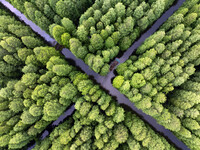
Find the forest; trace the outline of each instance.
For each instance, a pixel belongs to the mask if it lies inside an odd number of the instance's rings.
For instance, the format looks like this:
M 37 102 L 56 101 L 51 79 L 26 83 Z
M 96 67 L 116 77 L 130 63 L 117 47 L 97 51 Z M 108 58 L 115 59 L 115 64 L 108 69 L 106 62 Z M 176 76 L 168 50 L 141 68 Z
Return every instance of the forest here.
M 103 76 L 107 75 L 109 71 L 109 63 L 121 52 L 126 51 L 139 36 L 149 27 L 172 5 L 175 0 L 148 0 L 147 2 L 144 0 L 97 0 L 94 3 L 90 0 L 82 0 L 75 3 L 69 0 L 36 0 L 30 2 L 26 0 L 9 0 L 15 7 L 21 11 L 31 20 L 44 30 L 52 35 L 59 44 L 64 46 L 69 49 L 76 57 L 81 59 L 93 70 Z M 82 15 L 81 12 L 85 12 Z
M 5 150 L 18 149 L 23 150 L 30 149 L 30 145 L 34 144 L 32 150 L 160 150 L 179 150 L 179 146 L 140 114 L 130 108 L 120 104 L 118 99 L 109 90 L 105 89 L 102 85 L 70 59 L 66 59 L 61 50 L 54 47 L 45 39 L 36 32 L 20 18 L 19 18 L 0 1 L 0 149 Z M 200 0 L 186 0 L 173 14 L 135 50 L 125 62 L 119 64 L 113 72 L 112 86 L 128 99 L 134 107 L 140 110 L 166 129 L 191 150 L 200 150 L 200 72 L 199 68 L 200 62 Z M 105 83 L 110 71 L 110 65 L 115 59 L 127 51 L 166 11 L 176 4 L 176 0 L 54 0 L 6 0 L 40 28 L 56 40 L 59 46 L 69 49 L 76 58 L 84 61 L 86 65 L 100 77 L 104 76 Z M 57 125 L 52 127 L 52 123 L 65 113 L 70 107 L 74 108 L 72 113 Z M 51 127 L 52 129 L 46 137 L 42 138 L 43 132 Z
M 116 70 L 118 75 L 113 81 L 113 86 L 130 99 L 130 101 L 134 103 L 136 107 L 142 110 L 149 115 L 153 117 L 163 126 L 172 131 L 192 149 L 200 149 L 200 135 L 198 132 L 200 128 L 200 120 L 195 121 L 199 114 L 198 104 L 200 103 L 199 98 L 190 89 L 195 87 L 197 91 L 193 91 L 198 93 L 198 79 L 198 67 L 200 64 L 200 42 L 199 44 L 200 36 L 200 10 L 199 12 L 200 5 L 198 1 L 190 2 L 192 1 L 186 1 L 179 10 L 174 13 L 160 28 L 160 29 L 147 39 L 126 62 L 119 65 Z M 186 89 L 190 91 L 185 92 Z M 181 89 L 183 85 L 184 89 Z

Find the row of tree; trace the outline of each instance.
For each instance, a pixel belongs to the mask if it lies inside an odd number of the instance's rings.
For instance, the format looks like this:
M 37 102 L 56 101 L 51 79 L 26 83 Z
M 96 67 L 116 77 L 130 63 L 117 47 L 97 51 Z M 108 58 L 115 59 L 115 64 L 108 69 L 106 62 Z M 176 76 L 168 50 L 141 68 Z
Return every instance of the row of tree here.
M 179 132 L 175 132 L 175 135 L 181 139 L 183 141 L 193 150 L 198 150 L 200 146 L 200 73 L 198 70 L 192 77 L 192 78 L 187 81 L 178 88 L 168 95 L 168 104 L 167 106 L 170 112 L 174 114 L 180 119 L 181 123 L 181 128 Z
M 37 47 L 33 49 L 33 54 L 26 56 L 26 65 L 22 68 L 23 74 L 21 79 L 13 79 L 8 82 L 6 87 L 0 89 L 0 113 L 1 117 L 0 122 L 0 144 L 1 147 L 5 147 L 7 146 L 11 149 L 19 149 L 23 147 L 28 143 L 36 136 L 40 133 L 53 121 L 57 120 L 59 116 L 63 114 L 63 113 L 71 103 L 76 101 L 81 95 L 76 88 L 67 77 L 72 70 L 75 70 L 75 68 L 69 65 L 64 59 L 60 57 L 61 54 L 51 47 Z
M 9 2 L 16 8 L 24 14 L 32 21 L 48 33 L 49 33 L 49 26 L 54 23 L 59 24 L 61 24 L 61 19 L 65 17 L 68 18 L 73 21 L 74 24 L 78 24 L 78 21 L 82 13 L 84 13 L 87 9 L 89 7 L 92 5 L 94 0 L 83 0 L 79 1 L 63 0 L 36 0 L 32 1 L 26 0 L 6 0 Z
M 55 149 L 59 150 L 68 149 L 72 150 L 83 149 L 87 150 L 92 149 L 101 149 L 105 150 L 126 149 L 132 150 L 147 149 L 171 150 L 176 149 L 166 141 L 166 139 L 161 136 L 154 131 L 136 115 L 130 112 L 126 111 L 122 108 L 116 104 L 115 100 L 114 100 L 107 94 L 103 91 L 101 91 L 100 97 L 95 99 L 92 97 L 97 97 L 93 89 L 96 89 L 100 87 L 96 85 L 94 86 L 97 88 L 92 88 L 88 94 L 78 99 L 75 104 L 75 113 L 70 117 L 63 123 L 54 129 L 51 134 L 42 141 L 38 141 L 36 145 L 33 150 L 43 149 L 44 150 L 51 150 Z M 78 72 L 79 76 L 75 77 L 74 81 L 79 80 L 80 82 L 80 75 Z M 82 79 L 81 82 L 85 80 L 86 81 L 88 79 Z
M 44 46 L 45 44 L 30 28 L 14 18 L 11 14 L 4 10 L 4 8 L 0 7 L 0 88 L 4 87 L 10 79 L 16 79 L 22 76 L 22 68 L 23 68 L 25 64 L 25 60 L 28 54 L 29 55 L 30 55 L 34 52 L 30 49 L 37 47 L 38 46 Z
M 0 85 L 0 149 L 20 149 L 25 146 L 47 127 L 51 122 L 56 120 L 66 109 L 71 103 L 76 101 L 77 97 L 81 97 L 78 91 L 67 76 L 75 67 L 69 65 L 58 51 L 51 47 L 48 47 L 43 40 L 36 35 L 30 28 L 19 21 L 4 9 L 1 6 L 0 11 Z
M 70 49 L 75 56 L 85 61 L 87 65 L 96 72 L 106 76 L 109 71 L 109 63 L 120 53 L 118 52 L 127 50 L 140 34 L 149 27 L 152 23 L 158 19 L 165 10 L 170 7 L 175 0 L 159 0 L 155 1 L 133 0 L 128 1 L 124 0 L 96 0 L 95 2 L 91 0 L 87 1 L 85 0 L 80 2 L 76 2 L 68 0 L 38 0 L 34 1 L 18 0 L 9 0 L 13 5 L 25 14 L 31 20 L 54 37 L 58 43 Z M 79 25 L 77 22 L 78 18 L 79 20 Z
M 55 24 L 50 27 L 50 33 L 56 40 L 59 44 L 63 45 L 71 50 L 73 54 L 79 58 L 84 60 L 87 65 L 96 72 L 106 76 L 109 71 L 109 63 L 118 55 L 120 51 L 124 51 L 127 50 L 140 34 L 152 24 L 155 20 L 159 18 L 164 11 L 175 1 L 173 0 L 167 0 L 150 1 L 146 2 L 142 0 L 132 0 L 128 1 L 118 0 L 113 1 L 111 0 L 106 0 L 102 2 L 97 0 L 79 19 L 79 24 L 75 32 L 69 31 L 70 24 L 64 25 L 55 25 Z
M 200 64 L 200 31 L 199 18 L 200 14 L 199 10 L 200 4 L 198 0 L 186 0 L 182 7 L 176 12 L 161 26 L 160 30 L 151 36 L 136 50 L 136 54 L 131 56 L 125 63 L 118 65 L 117 70 L 118 76 L 113 81 L 113 86 L 130 99 L 130 101 L 134 102 L 136 107 L 143 110 L 143 111 L 156 119 L 158 123 L 176 133 L 183 132 L 181 120 L 165 106 L 167 105 L 167 94 L 187 81 L 191 75 L 195 74 L 195 69 L 194 67 Z M 183 140 L 191 149 L 199 149 L 200 141 L 195 139 L 190 139 L 190 143 Z M 182 99 L 178 101 L 174 101 L 175 104 L 187 108 L 190 104 L 181 103 Z M 177 95 L 177 97 L 171 98 L 174 100 L 181 95 Z M 189 99 L 193 97 L 195 95 L 190 95 Z M 196 140 L 196 144 L 191 142 Z

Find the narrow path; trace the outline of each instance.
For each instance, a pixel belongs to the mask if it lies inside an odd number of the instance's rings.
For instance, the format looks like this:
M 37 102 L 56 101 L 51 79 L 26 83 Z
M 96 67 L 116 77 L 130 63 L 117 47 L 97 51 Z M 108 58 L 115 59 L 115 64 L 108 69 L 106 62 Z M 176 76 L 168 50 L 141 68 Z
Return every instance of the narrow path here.
M 49 125 L 50 130 L 48 129 L 43 131 L 41 137 L 41 139 L 43 139 L 47 136 L 48 136 L 51 131 L 57 126 L 62 123 L 63 123 L 63 122 L 67 117 L 71 116 L 74 112 L 75 111 L 74 104 L 70 106 L 57 120 L 51 123 L 50 127 Z
M 100 84 L 102 88 L 106 90 L 111 96 L 116 97 L 117 101 L 125 107 L 129 107 L 132 110 L 151 126 L 155 129 L 154 130 L 159 132 L 162 134 L 179 148 L 185 150 L 189 150 L 185 144 L 175 137 L 173 133 L 157 123 L 156 120 L 151 117 L 152 116 L 147 115 L 140 110 L 137 109 L 132 102 L 111 85 L 111 81 L 115 76 L 112 70 L 107 76 L 103 77 L 96 73 L 92 70 L 81 60 L 76 58 L 68 49 L 64 48 L 62 51 L 63 55 L 70 61 L 74 63 L 81 70 L 87 74 L 99 84 Z M 151 28 L 144 33 L 119 59 L 121 63 L 125 62 L 132 54 L 144 41 L 147 38 L 155 32 L 173 13 L 175 11 L 180 7 L 185 0 L 178 0 L 176 4 L 170 8 L 153 24 Z M 0 0 L 1 3 L 12 12 L 22 21 L 24 22 L 29 26 L 38 34 L 46 40 L 51 46 L 55 46 L 57 42 L 52 38 L 45 32 L 39 28 L 39 27 L 29 20 L 20 12 L 16 9 L 10 4 L 4 0 Z M 60 124 L 66 117 L 72 114 L 74 110 L 74 106 L 71 106 L 62 116 L 51 124 L 51 126 L 55 126 Z M 49 131 L 45 130 L 42 135 L 41 137 L 42 139 L 46 137 L 49 133 Z M 32 145 L 29 149 L 33 147 Z
M 151 27 L 151 28 L 146 31 L 130 48 L 124 53 L 122 57 L 119 58 L 120 62 L 122 63 L 126 61 L 132 54 L 145 40 L 147 38 L 150 36 L 159 29 L 159 28 L 175 11 L 179 9 L 178 8 L 186 1 L 184 0 L 178 0 L 175 5 L 174 5 L 167 10 Z
M 53 129 L 59 125 L 60 124 L 64 122 L 67 118 L 73 114 L 75 110 L 74 105 L 74 104 L 72 105 L 65 111 L 66 112 L 62 114 L 57 120 L 53 122 L 49 125 L 48 124 L 47 128 L 43 131 L 42 132 L 38 137 L 40 137 L 40 140 L 42 140 L 46 138 L 53 130 Z M 30 150 L 34 148 L 36 144 L 35 145 L 35 141 L 31 141 L 28 146 L 27 150 Z

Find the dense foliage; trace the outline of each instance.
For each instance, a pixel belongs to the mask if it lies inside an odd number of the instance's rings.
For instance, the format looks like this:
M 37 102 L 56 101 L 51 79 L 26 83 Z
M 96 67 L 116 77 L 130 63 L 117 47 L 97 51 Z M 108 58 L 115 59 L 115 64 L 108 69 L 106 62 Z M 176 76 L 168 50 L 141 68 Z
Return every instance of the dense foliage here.
M 49 33 L 49 26 L 54 23 L 59 24 L 61 24 L 61 19 L 65 17 L 70 19 L 71 20 L 76 24 L 78 23 L 78 20 L 82 13 L 84 13 L 86 9 L 92 5 L 94 0 L 68 0 L 31 0 L 33 1 L 27 0 L 6 0 L 9 2 L 16 8 L 23 13 L 31 20 L 44 30 Z
M 175 133 L 175 135 L 187 144 L 192 149 L 198 150 L 200 146 L 200 73 L 198 70 L 191 79 L 187 81 L 183 84 L 177 89 L 170 93 L 168 97 L 169 104 L 168 105 L 169 111 L 174 114 L 180 119 L 181 123 L 181 128 L 179 132 Z
M 22 70 L 24 74 L 22 75 L 21 79 L 8 81 L 7 86 L 0 90 L 0 111 L 1 118 L 0 121 L 0 136 L 1 134 L 0 143 L 1 147 L 9 146 L 9 148 L 14 149 L 21 148 L 27 144 L 31 140 L 45 129 L 50 123 L 58 118 L 66 109 L 73 101 L 74 103 L 79 96 L 80 98 L 77 88 L 72 84 L 67 76 L 75 68 L 67 64 L 67 63 L 64 59 L 60 57 L 60 53 L 53 48 L 49 47 L 37 47 L 33 49 L 32 54 L 28 55 L 26 59 L 26 64 Z
M 94 1 L 90 0 L 73 1 L 69 0 L 38 0 L 34 1 L 20 0 L 9 0 L 13 5 L 28 16 L 28 18 L 34 22 L 43 29 L 51 34 L 59 44 L 69 48 L 74 55 L 84 61 L 94 71 L 106 76 L 109 71 L 109 63 L 118 55 L 120 51 L 126 51 L 131 45 L 153 22 L 157 20 L 166 9 L 171 6 L 174 0 L 150 0 L 146 1 L 142 0 L 98 0 Z M 79 20 L 79 24 L 77 24 L 77 20 Z
M 46 45 L 29 27 L 17 20 L 1 8 L 0 11 L 0 79 L 0 141 L 0 147 L 5 147 L 7 146 L 11 149 L 19 149 L 26 145 L 37 135 L 43 131 L 50 123 L 58 118 L 65 110 L 79 95 L 76 88 L 70 83 L 70 79 L 64 77 L 71 72 L 74 68 L 67 63 L 61 56 L 60 52 L 51 47 L 37 47 Z
M 79 24 L 76 30 L 72 29 L 73 24 L 65 18 L 60 22 L 63 22 L 61 26 L 53 24 L 50 28 L 50 33 L 56 40 L 60 44 L 70 49 L 73 54 L 79 58 L 84 60 L 87 65 L 93 70 L 97 73 L 99 73 L 102 75 L 106 75 L 109 71 L 109 65 L 110 61 L 114 59 L 118 55 L 120 51 L 124 51 L 128 49 L 135 40 L 139 37 L 141 33 L 151 25 L 155 20 L 159 18 L 164 11 L 175 1 L 173 0 L 160 0 L 154 1 L 134 0 L 127 1 L 125 0 L 96 0 L 92 7 L 88 8 L 86 12 L 81 16 L 79 20 Z
M 199 43 L 200 39 L 200 19 L 199 17 L 200 13 L 199 9 L 200 5 L 198 0 L 187 0 L 178 11 L 173 14 L 161 27 L 160 30 L 155 33 L 146 40 L 136 51 L 136 55 L 132 55 L 125 63 L 118 65 L 117 70 L 118 76 L 113 81 L 113 86 L 118 89 L 130 99 L 134 103 L 137 108 L 142 109 L 146 113 L 153 117 L 162 125 L 178 134 L 180 132 L 186 132 L 182 127 L 183 122 L 175 114 L 168 110 L 167 103 L 167 98 L 166 96 L 169 92 L 173 91 L 175 87 L 178 87 L 188 80 L 191 75 L 195 73 L 195 68 L 193 67 L 200 65 L 200 47 Z M 189 140 L 182 140 L 192 149 L 198 150 L 200 142 L 198 138 L 194 138 Z M 179 101 L 175 101 L 176 105 L 182 105 L 182 107 L 188 107 L 181 104 L 182 99 Z M 189 98 L 195 98 L 191 94 Z M 176 96 L 172 99 L 175 100 Z
M 60 52 L 49 46 L 28 27 L 19 21 L 10 13 L 0 6 L 0 149 L 24 149 L 31 140 L 36 140 L 37 144 L 34 149 L 51 150 L 76 150 L 104 149 L 102 150 L 127 149 L 174 150 L 175 148 L 163 137 L 155 132 L 151 127 L 135 114 L 125 110 L 117 104 L 115 100 L 96 84 L 88 76 L 66 61 Z M 194 68 L 200 65 L 200 0 L 186 0 L 182 7 L 176 12 L 161 26 L 159 30 L 147 39 L 125 63 L 119 65 L 116 70 L 118 74 L 113 81 L 113 86 L 130 99 L 136 107 L 155 118 L 161 125 L 170 130 L 192 150 L 199 150 L 200 144 L 200 72 Z M 120 51 L 126 51 L 136 39 L 156 20 L 171 6 L 174 0 L 82 0 L 78 1 L 66 0 L 8 0 L 31 20 L 54 37 L 58 43 L 70 49 L 74 55 L 82 59 L 96 72 L 104 75 L 108 74 L 110 61 L 116 57 Z M 71 104 L 75 104 L 75 112 L 63 123 L 54 129 L 50 136 L 42 140 L 37 138 L 51 122 L 57 120 Z
M 72 118 L 56 129 L 51 135 L 53 139 L 52 149 L 62 149 L 65 145 L 75 150 L 77 147 L 89 149 L 94 146 L 98 149 L 115 149 L 119 147 L 124 147 L 131 150 L 133 144 L 137 149 L 141 148 L 152 149 L 158 145 L 161 149 L 175 149 L 165 139 L 157 134 L 145 123 L 138 117 L 130 113 L 125 113 L 124 109 L 118 106 L 115 101 L 86 75 L 76 70 L 76 68 L 68 64 L 62 55 L 53 48 L 48 46 L 39 38 L 33 33 L 31 29 L 15 19 L 11 14 L 7 13 L 1 7 L 0 12 L 0 47 L 1 53 L 0 58 L 2 66 L 0 74 L 1 75 L 0 100 L 0 149 L 24 149 L 29 142 L 34 139 L 53 121 L 57 120 L 60 115 L 74 102 L 76 110 Z M 47 146 L 45 143 L 45 149 L 50 149 Z M 137 130 L 139 125 L 142 130 Z M 56 133 L 63 131 L 60 135 Z M 49 145 L 51 141 L 47 138 Z M 95 137 L 92 141 L 90 137 Z M 58 141 L 56 138 L 60 136 Z M 140 132 L 143 135 L 141 138 Z M 148 144 L 152 142 L 155 144 Z
M 38 46 L 43 46 L 46 44 L 27 26 L 26 26 L 19 21 L 17 20 L 13 17 L 6 11 L 1 8 L 0 9 L 0 88 L 4 87 L 10 79 L 18 79 L 22 74 L 22 70 L 25 64 L 25 60 L 27 56 L 32 54 L 34 52 L 30 49 L 37 47 Z
M 54 150 L 52 149 L 61 150 L 89 150 L 93 149 L 114 150 L 116 149 L 121 150 L 132 150 L 147 149 L 154 150 L 158 148 L 160 150 L 174 150 L 175 148 L 168 143 L 163 137 L 156 133 L 145 123 L 136 115 L 130 112 L 125 112 L 123 108 L 119 107 L 111 97 L 103 92 L 101 97 L 96 101 L 82 98 L 78 99 L 75 105 L 76 110 L 72 117 L 68 118 L 65 122 L 54 129 L 50 136 L 41 141 L 38 141 L 36 145 L 33 150 L 43 149 L 44 150 Z M 107 108 L 105 108 L 105 104 L 101 104 L 104 98 L 106 102 L 109 98 L 110 104 L 106 104 Z

